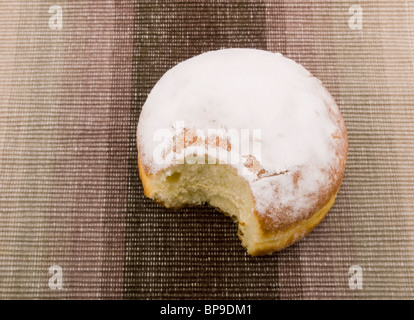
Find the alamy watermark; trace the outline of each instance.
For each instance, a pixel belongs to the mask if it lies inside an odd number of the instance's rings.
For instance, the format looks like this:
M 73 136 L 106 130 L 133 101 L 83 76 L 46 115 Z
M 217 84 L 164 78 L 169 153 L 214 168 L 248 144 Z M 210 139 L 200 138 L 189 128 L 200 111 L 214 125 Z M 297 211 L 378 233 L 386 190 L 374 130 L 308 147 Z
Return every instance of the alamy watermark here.
M 59 30 L 59 31 L 63 29 L 63 10 L 61 6 L 57 5 L 54 5 L 49 8 L 49 14 L 53 14 L 52 15 L 49 19 L 49 28 L 52 30 Z
M 353 265 L 349 268 L 349 272 L 348 272 L 350 276 L 348 283 L 350 289 L 353 290 L 362 290 L 363 288 L 363 271 L 361 266 L 357 265 Z
M 174 130 L 167 128 L 161 128 L 155 131 L 153 137 L 153 141 L 157 143 L 153 153 L 153 159 L 157 165 L 188 164 L 214 164 L 218 163 L 235 164 L 240 164 L 244 165 L 243 173 L 247 175 L 259 173 L 262 168 L 260 167 L 261 159 L 261 129 L 222 129 L 212 128 L 203 130 L 186 127 L 184 121 L 176 121 Z
M 51 276 L 48 283 L 51 290 L 62 290 L 63 288 L 63 270 L 61 266 L 57 265 L 52 265 L 49 269 L 49 274 L 51 274 Z
M 349 9 L 349 14 L 353 14 L 352 15 L 348 21 L 348 25 L 351 30 L 362 30 L 363 26 L 363 10 L 361 6 L 359 5 L 351 5 Z

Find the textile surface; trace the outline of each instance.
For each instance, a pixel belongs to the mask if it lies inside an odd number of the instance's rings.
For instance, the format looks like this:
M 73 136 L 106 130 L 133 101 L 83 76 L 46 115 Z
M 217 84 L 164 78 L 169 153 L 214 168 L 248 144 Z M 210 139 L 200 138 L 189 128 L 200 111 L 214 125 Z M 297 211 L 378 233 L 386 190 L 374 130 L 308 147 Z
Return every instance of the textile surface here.
M 169 1 L 139 0 L 135 1 L 37 0 L 16 1 L 2 0 L 0 17 L 0 299 L 331 299 L 414 298 L 414 4 L 411 0 L 316 1 Z M 236 236 L 236 226 L 228 217 L 207 206 L 170 211 L 144 197 L 137 169 L 136 128 L 141 108 L 151 89 L 164 72 L 179 62 L 205 51 L 232 47 L 256 48 L 282 53 L 300 63 L 321 80 L 337 101 L 345 120 L 349 137 L 349 153 L 346 174 L 335 204 L 323 222 L 304 240 L 272 256 L 253 258 L 248 256 Z M 362 288 L 352 286 L 353 266 L 360 266 Z

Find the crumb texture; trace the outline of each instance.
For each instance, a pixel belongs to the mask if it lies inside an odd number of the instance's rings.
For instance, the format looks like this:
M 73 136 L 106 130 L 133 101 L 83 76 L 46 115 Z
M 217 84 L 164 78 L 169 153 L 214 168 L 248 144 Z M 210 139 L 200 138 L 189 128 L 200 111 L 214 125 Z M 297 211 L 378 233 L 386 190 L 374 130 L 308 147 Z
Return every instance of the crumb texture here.
M 187 205 L 200 205 L 206 203 L 210 204 L 231 217 L 234 221 L 238 222 L 239 236 L 244 246 L 248 248 L 254 248 L 260 239 L 256 236 L 261 232 L 254 213 L 254 201 L 247 181 L 237 174 L 237 172 L 232 166 L 217 164 L 208 165 L 198 164 L 191 165 L 183 164 L 174 166 L 170 169 L 164 170 L 151 178 L 152 193 L 148 196 L 168 207 L 173 208 L 177 208 Z

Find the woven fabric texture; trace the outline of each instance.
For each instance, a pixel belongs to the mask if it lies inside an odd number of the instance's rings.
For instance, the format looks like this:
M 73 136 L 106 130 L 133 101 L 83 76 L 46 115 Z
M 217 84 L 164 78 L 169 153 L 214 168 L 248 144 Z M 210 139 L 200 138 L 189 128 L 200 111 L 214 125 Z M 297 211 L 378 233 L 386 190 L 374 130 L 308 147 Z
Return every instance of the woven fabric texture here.
M 367 1 L 287 1 L 227 1 L 87 0 L 20 1 L 2 0 L 0 13 L 0 299 L 320 299 L 414 298 L 414 4 L 411 0 Z M 227 217 L 207 206 L 172 211 L 157 205 L 144 197 L 137 169 L 136 128 L 141 108 L 151 89 L 163 73 L 180 61 L 209 50 L 231 47 L 257 48 L 281 53 L 302 64 L 325 84 L 336 100 L 345 119 L 349 136 L 349 154 L 345 178 L 334 206 L 324 221 L 304 240 L 273 256 L 250 258 L 236 237 L 236 225 Z M 363 273 L 363 288 L 353 290 L 349 283 L 351 266 L 360 266 Z M 52 281 L 61 270 L 62 284 Z

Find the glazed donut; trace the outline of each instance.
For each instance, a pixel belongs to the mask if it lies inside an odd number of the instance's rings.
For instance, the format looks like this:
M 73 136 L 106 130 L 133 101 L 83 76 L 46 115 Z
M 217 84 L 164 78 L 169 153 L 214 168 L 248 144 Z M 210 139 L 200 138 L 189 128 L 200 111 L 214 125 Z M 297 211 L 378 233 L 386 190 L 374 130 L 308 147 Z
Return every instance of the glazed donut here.
M 286 247 L 303 238 L 322 220 L 333 205 L 344 175 L 348 146 L 347 133 L 343 118 L 333 98 L 321 82 L 300 65 L 280 54 L 254 49 L 226 49 L 205 53 L 180 63 L 165 73 L 152 90 L 142 108 L 137 130 L 138 163 L 140 176 L 146 196 L 169 208 L 179 208 L 185 205 L 196 205 L 207 203 L 237 220 L 239 238 L 249 254 L 253 256 L 270 254 Z

